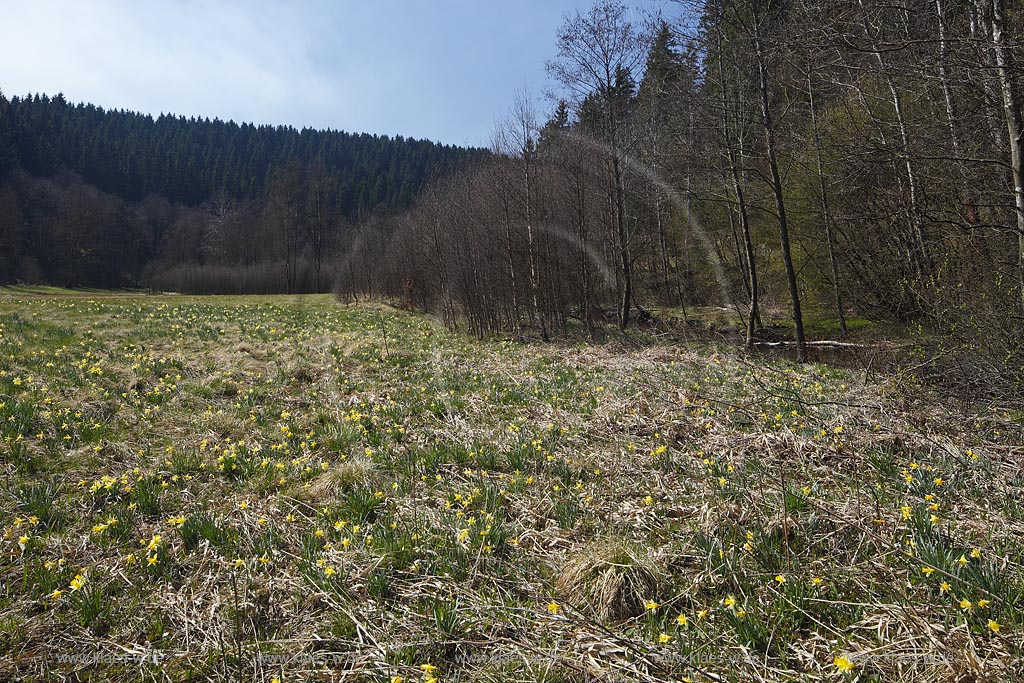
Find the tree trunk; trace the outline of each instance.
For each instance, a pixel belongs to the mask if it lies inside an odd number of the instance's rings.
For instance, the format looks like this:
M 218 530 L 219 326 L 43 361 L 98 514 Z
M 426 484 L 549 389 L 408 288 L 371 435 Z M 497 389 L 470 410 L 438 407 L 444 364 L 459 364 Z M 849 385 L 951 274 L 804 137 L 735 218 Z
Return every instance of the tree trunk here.
M 909 191 L 909 221 L 915 248 L 916 271 L 918 276 L 923 276 L 933 269 L 928 240 L 923 223 L 923 210 L 920 192 L 920 187 L 912 157 L 910 133 L 906 120 L 902 99 L 888 69 L 884 58 L 872 38 L 872 52 L 879 66 L 879 70 L 889 90 L 896 116 L 902 148 L 902 153 Z M 871 35 L 866 13 L 863 17 L 863 24 L 866 34 Z M 864 10 L 864 2 L 860 0 L 860 7 Z
M 953 154 L 959 161 L 960 153 L 960 145 L 957 127 L 957 115 L 954 101 L 949 83 L 949 77 L 947 71 L 947 64 L 949 57 L 949 47 L 947 35 L 946 20 L 943 5 L 943 0 L 935 0 L 939 35 L 939 55 L 938 70 L 945 106 Z M 958 164 L 962 169 L 962 165 L 958 160 Z
M 531 149 L 523 149 L 526 188 L 525 189 L 525 200 L 527 245 L 530 274 L 531 296 L 533 311 L 540 326 L 541 336 L 544 341 L 548 341 L 548 332 L 545 318 L 540 308 L 539 295 L 539 277 L 537 265 L 537 258 L 533 228 L 533 202 L 532 187 L 533 179 L 531 171 L 532 160 L 529 155 L 533 153 Z
M 1024 169 L 1022 169 L 1022 157 L 1024 157 L 1024 131 L 1021 108 L 1012 73 L 1011 54 L 1005 38 L 1005 13 L 1004 0 L 992 0 L 992 34 L 995 56 L 999 74 L 1010 149 L 1018 240 L 1018 277 L 1022 310 L 1024 310 Z
M 825 182 L 824 166 L 822 158 L 820 138 L 817 123 L 814 95 L 813 79 L 811 75 L 811 69 L 809 64 L 808 76 L 809 111 L 815 148 L 821 210 L 832 279 L 834 299 L 841 335 L 845 337 L 848 332 L 844 310 L 839 278 L 832 226 L 832 216 L 829 208 L 827 188 Z
M 628 234 L 625 222 L 624 190 L 618 150 L 613 147 L 613 173 L 615 200 L 615 215 L 618 252 L 623 283 L 621 297 L 619 304 L 619 314 L 618 319 L 620 331 L 625 331 L 629 324 L 630 320 L 632 293 L 632 283 L 631 264 L 629 256 Z
M 744 248 L 747 266 L 746 273 L 748 280 L 746 284 L 750 299 L 750 303 L 746 324 L 745 347 L 749 350 L 753 349 L 755 324 L 760 319 L 758 286 L 755 255 L 745 197 L 735 150 L 731 142 L 728 91 L 724 69 L 721 21 L 717 22 L 718 62 L 721 92 L 723 136 L 728 158 L 733 188 L 737 203 L 744 243 Z
M 506 253 L 511 287 L 510 292 L 513 322 L 513 326 L 517 335 L 521 335 L 521 323 L 519 310 L 513 244 L 510 212 L 507 193 L 501 189 L 502 195 L 503 213 Z
M 629 256 L 629 241 L 625 218 L 625 194 L 618 139 L 618 124 L 615 114 L 615 103 L 610 92 L 614 81 L 611 71 L 611 64 L 605 62 L 605 81 L 607 92 L 606 100 L 608 124 L 608 135 L 612 159 L 612 168 L 614 216 L 619 265 L 622 282 L 621 295 L 618 304 L 618 328 L 624 332 L 630 321 L 632 294 L 632 283 L 631 262 Z
M 778 220 L 781 249 L 785 267 L 791 302 L 797 348 L 797 360 L 802 363 L 807 361 L 807 351 L 803 325 L 798 285 L 795 269 L 792 259 L 788 229 L 789 231 L 781 176 L 777 162 L 774 124 L 771 114 L 769 99 L 767 66 L 759 33 L 759 27 L 755 27 L 754 33 L 755 49 L 758 66 L 762 126 L 765 134 L 766 154 L 768 159 Z

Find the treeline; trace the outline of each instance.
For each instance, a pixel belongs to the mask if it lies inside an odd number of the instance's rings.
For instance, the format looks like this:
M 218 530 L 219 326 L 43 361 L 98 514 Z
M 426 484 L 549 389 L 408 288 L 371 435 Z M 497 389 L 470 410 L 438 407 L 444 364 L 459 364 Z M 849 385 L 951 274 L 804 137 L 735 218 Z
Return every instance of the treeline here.
M 1024 302 L 1024 184 L 1021 177 L 1021 104 L 1024 16 L 1017 2 L 1007 9 L 1002 0 L 713 0 L 685 3 L 679 20 L 636 25 L 623 5 L 602 0 L 590 10 L 565 16 L 548 70 L 565 99 L 541 122 L 529 97 L 521 97 L 494 134 L 495 155 L 433 184 L 408 215 L 377 221 L 363 233 L 345 287 L 383 293 L 439 312 L 480 334 L 525 330 L 544 337 L 576 321 L 589 328 L 606 321 L 625 329 L 651 307 L 727 306 L 743 318 L 748 344 L 757 341 L 767 309 L 787 311 L 800 357 L 805 357 L 804 322 L 828 320 L 843 335 L 852 316 L 912 325 L 983 352 L 992 365 L 972 374 L 980 381 L 1021 373 Z
M 407 138 L 247 124 L 163 115 L 156 117 L 125 111 L 108 111 L 90 104 L 70 104 L 61 96 L 6 97 L 0 95 L 0 282 L 27 280 L 74 286 L 118 287 L 147 285 L 185 291 L 320 291 L 331 286 L 323 264 L 336 257 L 352 223 L 407 208 L 430 178 L 442 175 L 481 152 Z

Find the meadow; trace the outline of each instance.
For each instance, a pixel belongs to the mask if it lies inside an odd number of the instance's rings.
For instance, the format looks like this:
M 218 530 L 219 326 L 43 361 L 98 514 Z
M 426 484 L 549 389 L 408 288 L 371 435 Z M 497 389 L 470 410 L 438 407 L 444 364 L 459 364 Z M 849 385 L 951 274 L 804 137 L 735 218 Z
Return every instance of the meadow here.
M 1021 413 L 1006 406 L 951 404 L 906 373 L 884 374 L 759 358 L 725 345 L 618 341 L 599 344 L 480 341 L 448 331 L 431 317 L 376 304 L 344 305 L 329 297 L 177 297 L 6 290 L 0 297 L 0 680 L 419 681 L 1012 681 L 1024 670 L 1024 482 Z

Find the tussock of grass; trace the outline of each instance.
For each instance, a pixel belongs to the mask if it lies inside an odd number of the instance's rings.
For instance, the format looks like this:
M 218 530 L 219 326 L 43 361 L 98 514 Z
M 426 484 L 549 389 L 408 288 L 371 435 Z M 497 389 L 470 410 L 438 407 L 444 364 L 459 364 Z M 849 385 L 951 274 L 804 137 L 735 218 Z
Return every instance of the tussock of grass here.
M 560 595 L 569 596 L 578 608 L 584 609 L 602 622 L 617 622 L 644 614 L 646 602 L 659 595 L 662 582 L 659 569 L 646 552 L 621 541 L 609 540 L 600 540 L 581 548 L 565 565 L 560 571 L 555 582 L 556 589 Z

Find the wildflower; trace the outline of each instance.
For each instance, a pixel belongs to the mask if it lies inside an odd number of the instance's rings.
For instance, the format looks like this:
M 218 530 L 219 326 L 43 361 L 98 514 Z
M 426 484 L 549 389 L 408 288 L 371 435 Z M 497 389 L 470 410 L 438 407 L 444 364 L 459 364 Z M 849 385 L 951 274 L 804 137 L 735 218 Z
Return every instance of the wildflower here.
M 547 611 L 552 614 L 557 614 L 561 607 L 557 602 L 552 601 L 548 603 L 547 607 Z
M 239 568 L 243 567 L 245 563 L 243 559 L 239 558 L 235 558 L 232 563 L 233 568 Z
M 76 576 L 70 581 L 69 585 L 72 591 L 76 591 L 82 588 L 85 584 L 87 580 L 83 574 L 76 574 Z
M 930 576 L 933 572 L 934 574 L 935 568 L 931 567 L 926 566 L 921 568 L 921 573 L 927 576 Z
M 734 607 L 736 604 L 736 598 L 730 595 L 723 600 L 723 604 L 727 607 Z
M 966 559 L 965 555 L 961 554 L 957 561 L 961 566 L 965 566 L 970 562 Z
M 849 672 L 855 668 L 855 664 L 846 656 L 838 656 L 834 658 L 833 663 L 840 671 Z
M 822 579 L 819 577 L 812 577 L 811 582 L 814 586 L 818 586 L 822 584 Z
M 61 590 L 57 589 L 51 593 L 50 597 L 55 600 L 60 598 L 61 597 L 63 593 Z
M 420 669 L 426 674 L 430 675 L 435 671 L 437 667 L 429 663 L 425 663 L 420 665 Z
M 979 559 L 981 556 L 981 552 L 980 550 L 975 548 L 974 550 L 973 548 L 970 554 L 973 559 Z
M 18 544 L 22 551 L 24 551 L 31 537 L 27 535 L 23 535 L 19 537 Z
M 645 608 L 650 611 L 657 610 L 660 605 L 654 601 L 650 600 L 645 603 Z
M 959 605 L 962 610 L 972 610 L 974 606 L 970 601 L 965 598 L 960 601 Z
M 329 577 L 335 575 L 336 571 L 333 567 L 329 566 L 328 566 L 324 568 L 324 574 Z
M 662 644 L 668 643 L 672 640 L 672 636 L 664 632 L 659 634 L 658 638 L 658 642 Z
M 982 609 L 987 607 L 990 603 L 987 599 L 979 599 L 977 602 L 977 606 Z
M 158 558 L 154 555 L 155 556 L 150 556 L 147 558 L 147 562 L 149 566 L 153 566 L 157 564 L 158 560 Z
M 679 614 L 676 618 L 677 625 L 684 627 L 688 625 L 688 621 L 687 617 L 683 614 Z
M 989 629 L 995 633 L 998 633 L 1000 629 L 1000 624 L 990 618 L 987 623 Z
M 786 583 L 786 578 L 782 575 L 781 574 L 775 576 L 774 580 L 781 585 Z
M 940 592 L 948 592 L 951 588 L 950 584 L 947 583 L 949 582 L 943 581 L 940 585 Z

